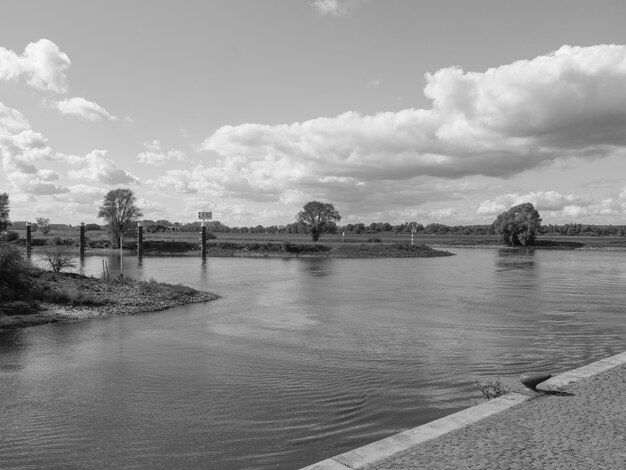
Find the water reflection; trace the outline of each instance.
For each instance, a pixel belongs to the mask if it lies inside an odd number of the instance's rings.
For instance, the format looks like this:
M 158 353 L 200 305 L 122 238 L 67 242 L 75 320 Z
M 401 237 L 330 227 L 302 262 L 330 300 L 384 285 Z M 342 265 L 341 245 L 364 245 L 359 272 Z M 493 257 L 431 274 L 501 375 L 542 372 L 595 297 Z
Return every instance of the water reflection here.
M 530 248 L 508 249 L 502 248 L 504 249 L 498 249 L 495 259 L 495 264 L 498 272 L 514 269 L 529 270 L 535 267 L 535 250 Z
M 327 276 L 333 273 L 333 258 L 302 258 L 302 270 L 309 275 L 316 277 L 320 277 Z

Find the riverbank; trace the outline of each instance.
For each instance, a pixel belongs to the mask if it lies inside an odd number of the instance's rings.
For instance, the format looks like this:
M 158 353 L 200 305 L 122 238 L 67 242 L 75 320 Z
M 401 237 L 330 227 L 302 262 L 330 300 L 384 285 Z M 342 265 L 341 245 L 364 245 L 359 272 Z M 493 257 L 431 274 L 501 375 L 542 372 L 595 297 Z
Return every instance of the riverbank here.
M 193 289 L 185 286 L 151 281 L 141 281 L 125 278 L 114 278 L 104 279 L 88 277 L 73 273 L 55 273 L 37 270 L 33 270 L 29 275 L 28 281 L 29 289 L 13 299 L 0 302 L 0 330 L 19 328 L 51 323 L 65 323 L 92 318 L 116 315 L 132 315 L 159 311 L 187 304 L 212 301 L 220 297 L 214 294 Z
M 417 258 L 454 256 L 450 252 L 433 248 L 422 244 L 398 243 L 304 243 L 260 241 L 243 242 L 219 241 L 207 242 L 207 257 L 276 257 L 283 258 L 306 257 L 351 259 L 356 258 Z M 186 241 L 166 240 L 154 240 L 144 244 L 142 254 L 149 256 L 199 256 L 200 252 L 198 245 Z M 119 249 L 103 247 L 87 248 L 86 253 L 91 255 L 115 253 L 119 253 Z M 130 243 L 124 243 L 124 250 L 136 253 L 136 244 Z M 34 246 L 31 252 L 36 254 L 45 252 L 46 247 Z
M 521 390 L 432 422 L 309 466 L 304 470 L 355 470 L 364 468 L 382 470 L 469 468 L 493 469 L 506 468 L 582 469 L 621 468 L 626 460 L 625 441 L 623 433 L 623 417 L 626 413 L 626 352 L 556 376 L 539 386 L 540 392 Z

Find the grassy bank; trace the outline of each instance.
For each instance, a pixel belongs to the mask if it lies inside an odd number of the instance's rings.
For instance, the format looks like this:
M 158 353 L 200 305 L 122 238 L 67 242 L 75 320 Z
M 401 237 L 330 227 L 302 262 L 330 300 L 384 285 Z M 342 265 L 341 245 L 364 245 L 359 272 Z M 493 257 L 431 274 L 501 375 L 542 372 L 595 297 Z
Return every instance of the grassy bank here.
M 219 297 L 214 294 L 200 291 L 178 284 L 177 285 L 153 281 L 141 281 L 124 278 L 100 278 L 88 277 L 74 273 L 54 273 L 29 266 L 23 259 L 21 250 L 12 244 L 0 241 L 0 330 L 49 323 L 74 321 L 81 319 L 114 315 L 130 315 L 158 311 L 186 304 L 211 301 Z
M 267 233 L 214 233 L 215 239 L 209 241 L 209 256 L 233 256 L 229 251 L 240 251 L 242 247 L 236 246 L 226 247 L 226 243 L 249 245 L 260 244 L 269 244 L 323 245 L 332 247 L 345 243 L 345 245 L 389 245 L 410 243 L 411 235 L 404 233 L 383 232 L 369 234 L 365 233 L 357 234 L 349 233 L 344 237 L 340 234 L 325 234 L 317 244 L 310 242 L 310 236 L 305 234 Z M 538 236 L 536 248 L 557 249 L 626 249 L 626 237 L 610 236 L 605 237 L 593 236 L 560 236 L 551 234 Z M 144 249 L 146 253 L 191 253 L 199 251 L 199 232 L 159 232 L 157 233 L 144 233 L 145 244 Z M 425 245 L 442 248 L 451 247 L 499 247 L 498 237 L 493 235 L 433 234 L 417 233 L 414 238 L 416 245 Z M 46 243 L 59 242 L 69 246 L 78 246 L 79 232 L 77 227 L 63 230 L 53 230 L 47 235 L 37 232 L 32 233 L 36 248 L 43 247 Z M 88 247 L 88 251 L 110 247 L 110 242 L 106 231 L 88 231 L 86 234 Z M 124 246 L 127 250 L 136 248 L 136 239 L 129 237 L 124 239 Z M 17 230 L 21 244 L 24 244 L 25 231 Z M 312 255 L 316 248 L 311 248 L 308 254 Z M 342 250 L 335 250 L 338 257 Z M 278 253 L 284 250 L 273 250 Z M 351 247 L 348 251 L 355 251 Z

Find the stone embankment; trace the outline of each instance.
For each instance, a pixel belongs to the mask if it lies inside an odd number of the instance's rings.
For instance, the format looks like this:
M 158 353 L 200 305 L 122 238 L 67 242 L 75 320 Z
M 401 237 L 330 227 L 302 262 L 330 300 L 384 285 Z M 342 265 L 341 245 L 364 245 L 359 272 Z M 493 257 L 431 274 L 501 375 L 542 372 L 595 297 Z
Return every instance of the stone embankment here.
M 514 392 L 441 419 L 309 466 L 305 470 L 340 470 L 375 469 L 380 470 L 435 469 L 611 469 L 626 468 L 626 351 L 555 377 L 539 385 L 540 392 L 524 391 Z

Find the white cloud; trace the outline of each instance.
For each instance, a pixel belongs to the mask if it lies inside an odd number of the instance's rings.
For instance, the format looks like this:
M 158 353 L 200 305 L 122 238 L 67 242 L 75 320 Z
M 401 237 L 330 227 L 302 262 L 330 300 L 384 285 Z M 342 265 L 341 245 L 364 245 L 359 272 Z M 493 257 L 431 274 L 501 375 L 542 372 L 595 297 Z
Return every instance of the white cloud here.
M 339 17 L 347 15 L 352 8 L 358 3 L 358 0 L 313 0 L 313 6 L 317 12 L 321 15 L 329 15 Z
M 427 75 L 425 94 L 434 101 L 431 109 L 412 109 L 368 115 L 349 112 L 330 118 L 319 118 L 299 123 L 277 125 L 249 124 L 221 127 L 203 142 L 202 149 L 215 152 L 222 157 L 207 176 L 226 191 L 248 200 L 262 197 L 278 201 L 298 191 L 310 198 L 321 194 L 338 203 L 350 203 L 352 194 L 362 194 L 362 205 L 376 199 L 377 185 L 418 185 L 425 176 L 453 180 L 469 176 L 509 177 L 544 165 L 577 157 L 593 159 L 615 154 L 626 147 L 626 46 L 605 45 L 589 47 L 563 47 L 554 53 L 487 70 L 483 73 L 463 71 L 453 66 Z
M 183 161 L 187 159 L 187 157 L 185 153 L 179 150 L 170 150 L 166 152 L 162 152 L 161 144 L 158 140 L 154 140 L 151 142 L 144 142 L 145 151 L 138 154 L 138 160 L 140 163 L 158 166 L 170 161 Z
M 373 79 L 375 80 L 370 80 L 367 84 L 367 88 L 372 88 L 377 87 L 381 85 L 381 80 L 377 79 Z
M 67 54 L 61 52 L 59 47 L 51 41 L 46 39 L 41 39 L 27 45 L 21 56 L 10 50 L 0 47 L 0 80 L 13 81 L 23 78 L 27 84 L 35 89 L 60 93 L 66 92 L 68 88 L 65 71 L 71 64 Z
M 532 203 L 542 216 L 545 223 L 548 218 L 552 222 L 560 223 L 583 219 L 590 221 L 605 221 L 614 217 L 626 217 L 626 201 L 621 194 L 617 197 L 598 201 L 588 196 L 582 196 L 570 194 L 565 195 L 555 191 L 538 191 L 525 194 L 512 193 L 500 196 L 492 200 L 486 200 L 480 203 L 476 211 L 477 215 L 495 217 L 502 212 L 516 205 L 527 202 Z
M 0 160 L 2 171 L 6 179 L 14 188 L 26 193 L 41 194 L 53 194 L 66 191 L 66 189 L 50 182 L 58 179 L 58 175 L 55 171 L 39 167 L 45 162 L 49 162 L 63 157 L 53 152 L 43 135 L 32 130 L 28 121 L 21 113 L 0 103 Z
M 53 106 L 63 114 L 76 115 L 92 121 L 103 119 L 111 120 L 114 121 L 119 119 L 112 115 L 104 108 L 98 105 L 97 103 L 89 101 L 81 97 L 74 97 L 53 103 Z
M 68 161 L 79 168 L 68 171 L 68 176 L 73 179 L 104 183 L 112 185 L 137 183 L 138 179 L 129 173 L 119 168 L 114 161 L 106 157 L 108 151 L 100 150 L 95 150 L 83 157 L 74 156 L 68 157 Z
M 513 206 L 523 203 L 528 202 L 532 203 L 538 211 L 560 211 L 568 207 L 585 207 L 593 204 L 592 199 L 587 196 L 565 195 L 555 191 L 538 191 L 524 194 L 514 193 L 500 196 L 493 200 L 487 200 L 480 203 L 476 214 L 483 215 L 497 215 Z

